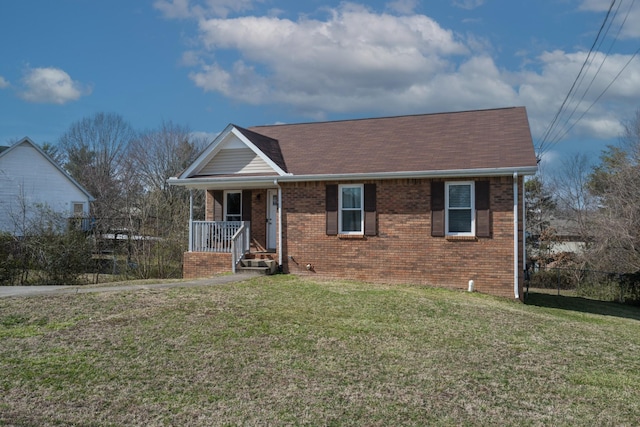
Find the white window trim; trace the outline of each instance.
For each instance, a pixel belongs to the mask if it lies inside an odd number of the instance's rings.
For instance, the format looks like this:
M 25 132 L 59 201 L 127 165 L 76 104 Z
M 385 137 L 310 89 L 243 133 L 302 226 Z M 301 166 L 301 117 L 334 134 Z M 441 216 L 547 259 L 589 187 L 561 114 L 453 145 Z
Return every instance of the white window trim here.
M 346 235 L 364 235 L 364 184 L 340 184 L 338 191 L 338 229 L 339 234 Z M 342 229 L 343 223 L 342 218 L 343 214 L 343 210 L 342 201 L 343 201 L 342 192 L 344 188 L 360 188 L 360 213 L 361 211 L 360 231 L 345 231 Z M 351 208 L 346 208 L 349 210 L 358 210 Z
M 474 181 L 453 181 L 445 183 L 445 235 L 452 236 L 475 236 L 476 228 L 475 219 L 475 188 Z M 449 203 L 449 187 L 452 185 L 470 185 L 470 198 L 471 220 L 471 232 L 449 232 L 449 214 L 450 210 Z
M 242 221 L 242 191 L 240 190 L 225 190 L 224 193 L 224 201 L 223 220 L 226 221 L 230 221 L 226 218 L 229 216 L 228 212 L 228 208 L 227 195 L 237 193 L 235 194 L 240 194 L 240 212 L 239 214 L 240 218 L 238 221 Z

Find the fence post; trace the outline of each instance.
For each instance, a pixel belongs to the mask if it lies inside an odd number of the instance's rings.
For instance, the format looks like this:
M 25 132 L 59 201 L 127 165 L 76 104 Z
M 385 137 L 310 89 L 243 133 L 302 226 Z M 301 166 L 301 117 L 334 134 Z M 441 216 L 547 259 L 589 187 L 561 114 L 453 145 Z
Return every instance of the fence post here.
M 558 296 L 560 296 L 560 269 L 556 269 L 557 273 L 557 286 Z
M 619 273 L 618 272 L 617 277 L 620 288 L 620 302 L 623 303 L 624 301 L 624 286 L 621 278 L 621 274 Z

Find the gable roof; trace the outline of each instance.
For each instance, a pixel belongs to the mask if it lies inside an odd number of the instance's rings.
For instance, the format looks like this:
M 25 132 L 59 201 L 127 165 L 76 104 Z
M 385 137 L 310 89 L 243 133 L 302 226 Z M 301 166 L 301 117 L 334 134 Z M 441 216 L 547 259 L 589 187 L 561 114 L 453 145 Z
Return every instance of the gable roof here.
M 52 165 L 68 180 L 84 194 L 91 201 L 95 200 L 93 196 L 81 185 L 72 177 L 59 165 L 48 155 L 35 143 L 28 137 L 23 138 L 11 146 L 7 147 L 3 150 L 0 150 L 0 158 L 8 157 L 13 150 L 22 145 L 27 145 L 36 150 L 36 152 L 48 161 Z
M 537 160 L 534 150 L 525 107 L 495 109 L 310 123 L 258 126 L 245 129 L 231 124 L 203 153 L 198 160 L 177 178 L 171 178 L 169 182 L 185 185 L 225 180 L 242 179 L 249 183 L 249 177 L 241 174 L 225 175 L 203 175 L 194 172 L 203 170 L 204 161 L 209 162 L 215 154 L 215 148 L 231 132 L 271 162 L 280 180 L 343 179 L 426 176 L 501 175 L 514 173 L 533 174 L 537 169 Z
M 514 168 L 537 165 L 525 107 L 510 108 L 355 120 L 330 122 L 250 127 L 250 131 L 277 140 L 286 160 L 289 172 L 296 175 L 359 173 L 372 173 L 500 168 Z

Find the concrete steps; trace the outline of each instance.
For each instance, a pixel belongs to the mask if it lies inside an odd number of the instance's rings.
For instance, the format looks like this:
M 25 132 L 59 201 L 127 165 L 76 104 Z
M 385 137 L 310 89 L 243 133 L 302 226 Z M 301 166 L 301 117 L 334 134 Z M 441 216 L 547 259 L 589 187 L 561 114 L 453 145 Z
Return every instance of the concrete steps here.
M 274 274 L 277 270 L 277 261 L 270 259 L 250 258 L 241 260 L 240 263 L 236 269 L 237 272 L 242 273 L 252 273 L 258 275 L 269 275 Z

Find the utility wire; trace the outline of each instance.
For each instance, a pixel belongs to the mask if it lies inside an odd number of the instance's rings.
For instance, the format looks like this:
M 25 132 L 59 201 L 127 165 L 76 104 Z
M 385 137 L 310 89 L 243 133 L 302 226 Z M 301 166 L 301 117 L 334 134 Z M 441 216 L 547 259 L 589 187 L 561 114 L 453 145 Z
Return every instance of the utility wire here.
M 576 87 L 576 91 L 572 94 L 571 99 L 568 104 L 569 106 L 572 102 L 574 106 L 568 118 L 565 119 L 563 124 L 555 129 L 556 131 L 554 136 L 550 136 L 550 146 L 556 143 L 562 138 L 557 136 L 561 134 L 564 135 L 561 128 L 565 128 L 569 123 L 573 117 L 581 103 L 583 102 L 588 92 L 592 86 L 596 78 L 607 60 L 608 56 L 616 42 L 629 13 L 627 15 L 619 28 L 617 33 L 602 60 L 598 68 L 592 77 L 587 87 L 583 92 L 579 101 L 573 103 L 578 87 L 581 86 L 585 79 L 588 71 L 596 60 L 597 54 L 600 50 L 617 15 L 622 3 L 618 1 L 618 6 L 610 19 L 606 29 L 596 48 L 596 52 L 589 61 L 586 72 L 582 75 Z
M 580 70 L 573 83 L 556 114 L 544 133 L 539 149 L 540 154 L 544 153 L 547 147 L 545 145 L 552 130 L 556 124 L 560 115 L 564 109 L 567 102 L 574 90 L 579 80 L 579 79 L 585 68 L 601 34 L 608 20 L 616 0 L 612 0 L 603 22 L 593 43 L 585 60 L 582 65 Z
M 631 62 L 640 52 L 640 47 L 634 53 L 625 65 L 609 84 L 598 96 L 594 101 L 582 114 L 557 140 L 556 142 L 560 140 L 580 121 L 599 100 L 604 94 L 619 77 L 622 73 L 628 66 Z

